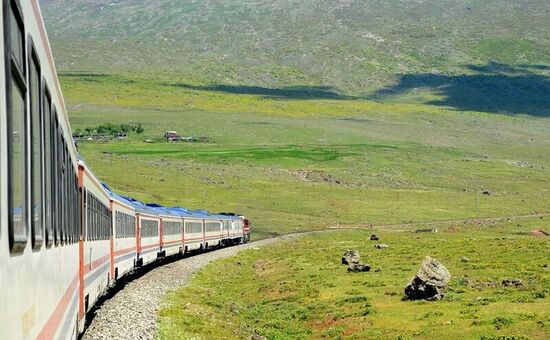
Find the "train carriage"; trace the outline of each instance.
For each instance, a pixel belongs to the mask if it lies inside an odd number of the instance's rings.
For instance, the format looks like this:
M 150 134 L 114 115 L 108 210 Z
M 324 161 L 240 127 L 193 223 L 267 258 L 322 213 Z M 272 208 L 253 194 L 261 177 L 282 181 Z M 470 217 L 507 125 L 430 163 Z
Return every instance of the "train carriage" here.
M 136 234 L 137 252 L 137 265 L 142 266 L 150 263 L 156 260 L 161 252 L 160 245 L 160 218 L 158 214 L 154 209 L 150 208 L 145 204 L 134 199 L 132 202 L 136 210 L 137 236 Z
M 70 338 L 76 336 L 79 285 L 78 272 L 80 221 L 76 153 L 47 37 L 37 0 L 16 1 L 4 0 L 0 9 L 1 48 L 0 56 L 3 63 L 0 67 L 0 288 L 0 333 L 4 339 L 31 338 Z
M 203 250 L 205 247 L 204 230 L 204 226 L 203 215 L 201 214 L 194 213 L 190 211 L 186 211 L 183 215 L 184 233 L 184 253 L 195 250 Z
M 208 217 L 204 219 L 204 233 L 205 247 L 217 247 L 222 245 L 227 237 L 224 233 L 225 216 L 207 213 Z
M 182 221 L 180 217 L 172 215 L 170 209 L 155 203 L 150 203 L 146 205 L 158 213 L 160 221 L 160 256 L 169 256 L 183 252 L 182 227 Z
M 81 295 L 84 313 L 88 312 L 95 303 L 107 290 L 111 281 L 111 243 L 112 227 L 111 200 L 107 191 L 92 173 L 88 169 L 83 161 L 79 159 L 79 177 L 81 182 L 83 207 L 82 219 L 83 223 L 82 230 L 82 243 L 80 256 L 81 268 Z
M 113 280 L 117 280 L 121 277 L 134 270 L 137 260 L 137 246 L 136 237 L 137 233 L 136 216 L 136 212 L 131 200 L 115 193 L 107 186 L 103 184 L 109 194 L 111 203 L 113 231 L 112 236 L 111 263 L 111 276 Z

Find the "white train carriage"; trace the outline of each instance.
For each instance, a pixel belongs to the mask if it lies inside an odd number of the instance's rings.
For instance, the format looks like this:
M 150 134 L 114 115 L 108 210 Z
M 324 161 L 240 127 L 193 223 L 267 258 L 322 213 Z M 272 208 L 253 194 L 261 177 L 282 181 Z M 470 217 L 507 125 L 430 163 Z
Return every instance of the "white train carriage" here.
M 79 288 L 78 268 L 80 221 L 76 153 L 48 41 L 37 0 L 14 1 L 3 0 L 0 10 L 0 57 L 3 62 L 0 68 L 0 307 L 0 333 L 4 339 L 43 338 L 54 338 L 63 339 L 76 337 Z
M 83 212 L 82 217 L 83 221 L 82 230 L 82 244 L 80 256 L 81 267 L 80 272 L 81 295 L 84 313 L 88 312 L 99 298 L 106 292 L 110 285 L 112 264 L 111 260 L 112 234 L 111 200 L 108 193 L 103 186 L 89 170 L 83 161 L 79 159 L 79 177 L 82 189 Z
M 150 208 L 145 204 L 134 199 L 132 202 L 136 212 L 137 233 L 136 237 L 137 245 L 137 266 L 142 266 L 150 263 L 156 260 L 160 254 L 160 218 L 155 210 Z
M 160 254 L 163 256 L 171 256 L 179 253 L 183 253 L 182 219 L 178 216 L 171 213 L 170 209 L 155 203 L 151 203 L 146 205 L 155 211 L 159 214 L 160 222 Z
M 232 213 L 221 213 L 223 229 L 224 245 L 231 245 L 240 243 L 244 241 L 243 236 L 244 236 L 243 231 L 243 223 L 241 218 Z
M 205 248 L 221 246 L 224 239 L 222 221 L 221 216 L 208 213 L 208 212 L 203 210 L 199 210 L 194 212 L 196 212 L 204 216 L 203 218 L 204 224 L 204 230 Z
M 172 213 L 177 214 L 183 218 L 184 232 L 183 241 L 184 239 L 184 254 L 190 251 L 199 250 L 203 250 L 205 247 L 205 240 L 203 214 L 197 214 L 182 208 L 171 208 Z
M 109 194 L 111 202 L 111 209 L 113 228 L 113 236 L 112 234 L 113 243 L 111 251 L 111 257 L 112 269 L 111 276 L 113 280 L 117 280 L 135 269 L 137 260 L 137 246 L 136 237 L 137 233 L 136 212 L 134 207 L 130 199 L 112 192 L 109 187 L 103 184 Z

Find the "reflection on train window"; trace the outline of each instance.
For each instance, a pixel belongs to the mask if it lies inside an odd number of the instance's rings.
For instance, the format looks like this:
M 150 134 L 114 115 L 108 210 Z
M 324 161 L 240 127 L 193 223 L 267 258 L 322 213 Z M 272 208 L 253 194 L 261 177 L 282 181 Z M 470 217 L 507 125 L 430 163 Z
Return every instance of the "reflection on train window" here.
M 44 137 L 43 141 L 44 145 L 44 177 L 45 181 L 44 186 L 44 195 L 45 201 L 44 213 L 46 237 L 46 244 L 49 248 L 53 243 L 54 239 L 53 226 L 53 220 L 52 209 L 53 205 L 52 182 L 52 160 L 53 154 L 51 136 L 51 124 L 52 126 L 51 108 L 52 104 L 48 89 L 45 87 L 43 94 L 44 95 L 43 100 L 44 120 L 43 133 Z
M 131 215 L 120 212 L 116 212 L 115 218 L 116 234 L 116 238 L 122 238 L 135 237 L 136 232 L 135 223 L 135 216 Z
M 27 233 L 25 223 L 25 217 L 26 213 L 25 204 L 25 192 L 26 188 L 25 183 L 26 164 L 25 159 L 25 99 L 24 94 L 16 82 L 12 81 L 10 110 L 11 116 L 10 123 L 10 159 L 9 163 L 10 167 L 10 176 L 8 177 L 10 182 L 11 234 L 12 252 L 20 251 L 25 245 L 27 238 Z
M 9 34 L 9 43 L 4 46 L 9 49 L 5 52 L 9 56 L 9 62 L 6 66 L 6 73 L 9 78 L 7 91 L 8 109 L 8 177 L 9 240 L 11 253 L 18 253 L 24 250 L 27 240 L 27 222 L 25 217 L 27 212 L 26 191 L 27 187 L 26 140 L 27 136 L 26 121 L 26 99 L 27 85 L 25 81 L 24 67 L 25 63 L 25 54 L 22 17 L 16 8 L 11 8 L 9 21 L 4 28 Z
M 158 236 L 158 222 L 156 221 L 143 219 L 140 221 L 141 225 L 141 237 L 151 237 Z
M 110 239 L 111 233 L 110 223 L 111 219 L 111 214 L 109 209 L 92 194 L 88 192 L 86 208 L 87 224 L 87 235 L 86 239 L 89 241 L 104 240 Z
M 185 225 L 185 233 L 188 234 L 198 233 L 202 233 L 202 223 L 200 222 L 187 222 L 186 220 Z
M 206 222 L 206 227 L 205 225 L 206 232 L 220 232 L 221 230 L 220 226 L 220 222 Z
M 32 244 L 34 249 L 40 249 L 43 239 L 42 206 L 42 180 L 41 176 L 42 162 L 42 155 L 41 142 L 42 138 L 41 131 L 41 114 L 40 95 L 41 91 L 40 78 L 40 69 L 33 50 L 29 59 L 29 94 L 30 96 L 31 150 L 31 228 Z
M 10 19 L 10 33 L 12 60 L 23 73 L 24 71 L 24 57 L 25 53 L 24 44 L 24 38 L 23 34 L 24 30 L 21 18 L 16 7 L 12 5 Z
M 181 223 L 179 222 L 170 221 L 167 221 L 163 222 L 164 235 L 176 235 L 181 233 Z

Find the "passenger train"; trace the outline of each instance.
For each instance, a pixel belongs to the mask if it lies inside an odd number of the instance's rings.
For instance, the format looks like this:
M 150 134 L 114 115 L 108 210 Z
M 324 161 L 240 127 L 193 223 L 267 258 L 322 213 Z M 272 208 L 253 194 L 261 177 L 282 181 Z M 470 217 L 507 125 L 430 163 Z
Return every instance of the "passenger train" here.
M 250 241 L 250 224 L 248 219 L 232 214 L 214 214 L 201 210 L 192 211 L 181 207 L 166 208 L 158 204 L 146 204 L 127 196 L 119 195 L 97 179 L 83 160 L 79 158 L 73 139 L 48 39 L 37 0 L 2 0 L 0 18 L 1 38 L 0 105 L 0 339 L 74 339 L 83 331 L 87 313 L 115 282 L 137 268 L 154 262 L 163 257 Z

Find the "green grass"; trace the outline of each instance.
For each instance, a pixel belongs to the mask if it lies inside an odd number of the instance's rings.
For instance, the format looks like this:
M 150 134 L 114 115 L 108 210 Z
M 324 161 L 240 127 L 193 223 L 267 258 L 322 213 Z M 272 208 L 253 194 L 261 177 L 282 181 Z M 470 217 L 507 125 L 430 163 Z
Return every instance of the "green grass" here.
M 550 336 L 548 321 L 550 317 L 550 271 L 549 267 L 550 250 L 548 238 L 531 236 L 530 231 L 536 228 L 549 228 L 548 218 L 483 224 L 453 224 L 451 230 L 440 226 L 440 234 L 417 234 L 408 229 L 397 231 L 391 229 L 326 232 L 243 252 L 233 258 L 217 261 L 204 268 L 186 287 L 168 295 L 159 314 L 159 339 L 191 339 L 246 338 L 255 333 L 270 339 L 336 338 L 364 339 L 369 338 L 412 339 L 506 337 L 544 339 Z M 422 259 L 428 255 L 440 260 L 451 272 L 452 278 L 443 301 L 433 302 L 403 300 L 403 289 L 414 275 Z M 357 249 L 373 271 L 366 273 L 347 273 L 339 258 L 348 249 Z M 520 277 L 525 283 L 525 288 L 503 288 L 501 280 Z M 377 251 L 369 237 L 375 231 L 390 248 Z M 461 262 L 462 256 L 468 257 L 470 262 Z M 382 272 L 373 272 L 380 267 Z
M 115 189 L 143 200 L 217 211 L 235 211 L 253 218 L 255 238 L 301 230 L 318 229 L 333 225 L 362 225 L 450 219 L 518 215 L 549 211 L 550 199 L 548 180 L 550 176 L 550 125 L 548 119 L 522 115 L 514 116 L 452 110 L 430 105 L 374 102 L 367 100 L 342 99 L 324 100 L 307 99 L 285 100 L 249 94 L 232 94 L 170 86 L 162 82 L 129 77 L 70 74 L 61 77 L 69 107 L 73 128 L 93 127 L 103 123 L 142 123 L 146 131 L 142 135 L 132 134 L 126 141 L 80 142 L 79 150 L 96 174 Z M 167 143 L 161 139 L 165 130 L 177 130 L 182 136 L 209 136 L 213 143 Z M 481 195 L 483 190 L 489 190 L 491 195 Z M 150 138 L 154 143 L 143 143 Z

